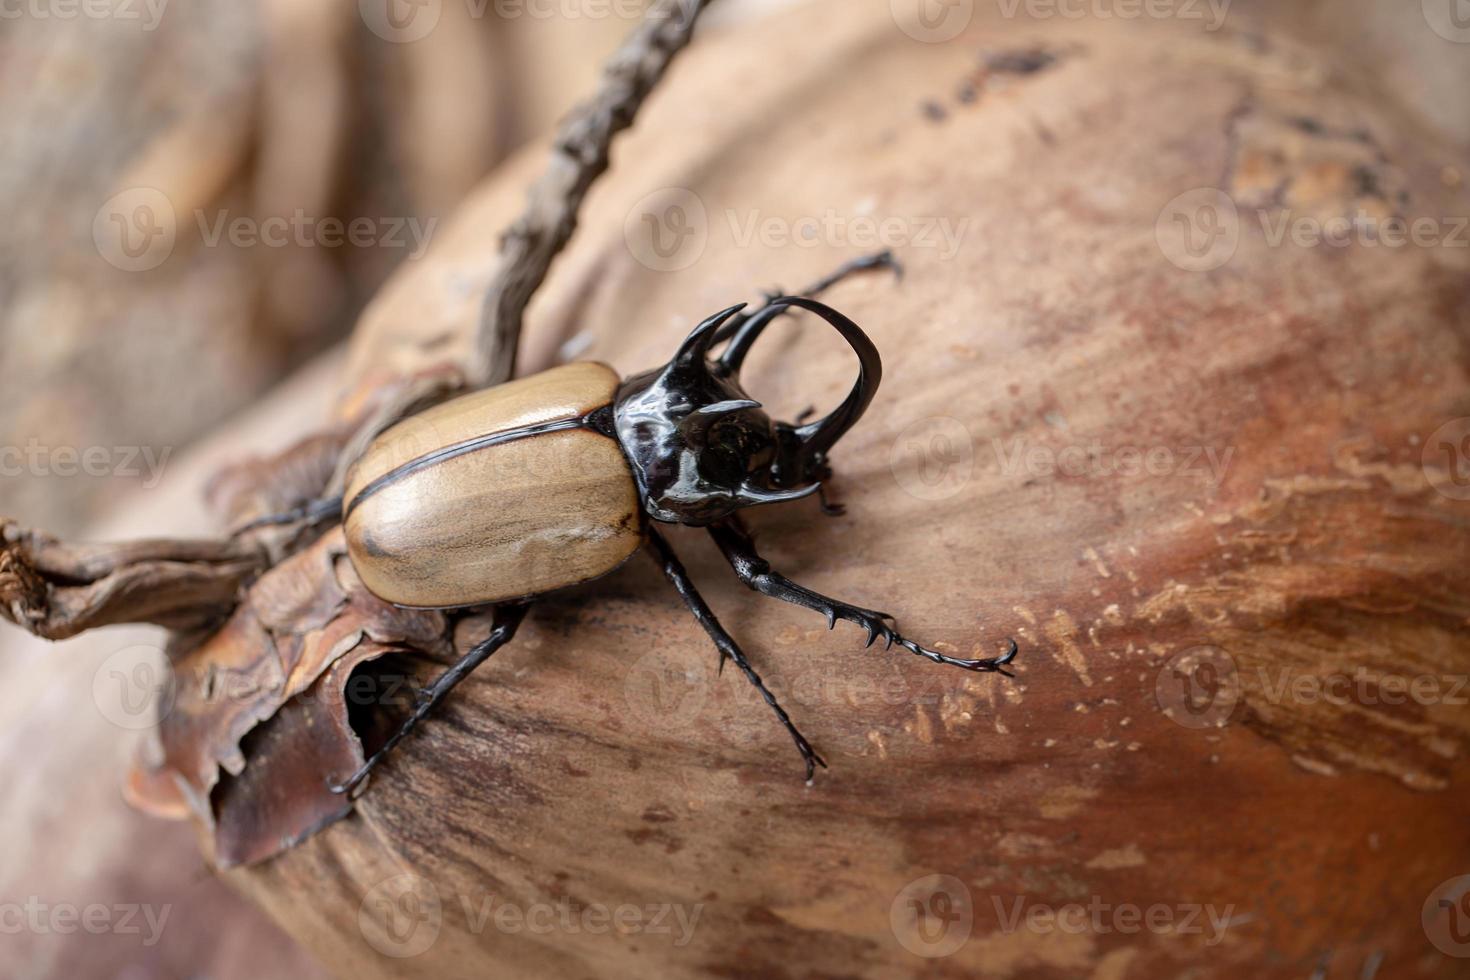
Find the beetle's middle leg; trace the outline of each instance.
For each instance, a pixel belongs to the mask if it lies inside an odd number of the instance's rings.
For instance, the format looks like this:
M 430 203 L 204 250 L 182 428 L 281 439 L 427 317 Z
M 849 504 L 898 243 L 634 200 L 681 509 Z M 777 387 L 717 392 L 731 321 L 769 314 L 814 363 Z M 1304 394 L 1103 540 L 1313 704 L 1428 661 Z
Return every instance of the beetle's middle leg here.
M 413 729 L 441 703 L 453 688 L 498 650 L 512 639 L 528 608 L 526 604 L 496 606 L 492 627 L 488 637 L 473 647 L 457 662 L 436 679 L 430 686 L 420 691 L 413 712 L 383 746 L 343 783 L 328 783 L 333 793 L 348 793 L 357 787 L 369 774 Z
M 972 660 L 951 657 L 920 645 L 904 637 L 893 628 L 891 615 L 845 603 L 800 586 L 776 572 L 756 551 L 751 536 L 736 516 L 709 528 L 710 533 L 741 581 L 754 591 L 819 612 L 827 618 L 830 630 L 839 618 L 858 625 L 867 631 L 867 646 L 882 636 L 889 648 L 895 645 L 932 661 L 974 671 L 1008 673 L 1002 668 L 1014 659 L 1018 649 L 1014 640 L 1010 640 L 1007 652 L 998 657 Z
M 652 547 L 668 578 L 712 640 L 719 651 L 721 669 L 727 659 L 733 661 L 775 713 L 794 741 L 805 763 L 807 781 L 812 779 L 816 764 L 826 768 L 827 764 L 814 750 L 763 682 L 738 645 L 719 622 L 698 591 L 679 559 L 662 535 L 651 527 L 646 531 Z

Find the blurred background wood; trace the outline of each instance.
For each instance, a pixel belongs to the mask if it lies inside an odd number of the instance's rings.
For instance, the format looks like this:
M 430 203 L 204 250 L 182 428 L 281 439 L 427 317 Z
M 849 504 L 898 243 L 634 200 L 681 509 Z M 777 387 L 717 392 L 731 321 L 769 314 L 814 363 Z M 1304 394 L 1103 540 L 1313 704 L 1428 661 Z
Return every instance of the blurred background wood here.
M 832 299 L 876 335 L 889 369 L 875 412 L 839 448 L 837 492 L 851 514 L 834 522 L 797 507 L 758 521 L 778 568 L 846 599 L 893 606 L 908 630 L 966 651 L 1012 632 L 1024 645 L 1018 681 L 959 676 L 861 648 L 855 634 L 746 594 L 697 535 L 677 536 L 695 575 L 836 768 L 806 790 L 781 734 L 733 676 L 717 680 L 705 641 L 648 563 L 538 607 L 517 640 L 376 778 L 357 815 L 270 864 L 228 877 L 341 976 L 796 974 L 837 964 L 853 975 L 1154 976 L 1459 975 L 1426 940 L 1419 911 L 1436 884 L 1470 869 L 1464 833 L 1466 709 L 1450 703 L 1342 709 L 1272 696 L 1280 680 L 1343 673 L 1451 678 L 1467 672 L 1464 504 L 1435 493 L 1420 449 L 1442 423 L 1468 415 L 1464 251 L 1268 248 L 1250 204 L 1235 255 L 1216 271 L 1194 274 L 1166 260 L 1159 224 L 1175 194 L 1212 187 L 1264 205 L 1272 218 L 1383 211 L 1404 190 L 1416 215 L 1466 215 L 1463 49 L 1426 31 L 1420 11 L 1237 3 L 1223 24 L 1015 20 L 982 11 L 955 41 L 928 45 L 895 28 L 890 4 L 836 1 L 697 45 L 616 159 L 579 237 L 533 308 L 523 370 L 588 355 L 628 371 L 659 362 L 695 318 L 765 287 L 800 284 L 864 247 L 841 236 L 814 248 L 737 237 L 751 220 L 823 217 L 970 220 L 954 251 L 912 246 L 904 285 L 877 278 L 847 285 Z M 87 717 L 95 669 L 132 640 L 111 632 L 51 650 L 4 633 L 12 716 L 27 718 L 7 753 L 28 782 L 7 797 L 7 819 L 71 846 L 7 865 L 7 895 L 64 893 L 53 853 L 81 854 L 63 881 L 78 896 L 132 895 L 137 856 L 165 839 L 178 859 L 153 862 L 158 897 L 197 895 L 182 826 L 142 822 L 110 793 L 122 770 L 115 726 L 90 717 L 61 743 L 40 736 L 57 717 Z M 342 414 L 385 378 L 465 355 L 498 234 L 540 161 L 535 149 L 513 159 L 444 226 L 427 260 L 392 280 L 363 318 L 342 373 Z M 1109 904 L 1231 907 L 1225 935 L 1001 930 L 992 900 L 1053 908 L 1098 897 Z M 1122 480 L 1003 468 L 1002 450 L 1097 445 L 1228 450 L 1220 482 L 1178 474 Z M 789 411 L 839 396 L 847 366 L 821 338 L 786 325 L 751 360 L 759 396 Z M 672 934 L 506 930 L 483 918 L 486 900 L 517 908 L 672 903 L 700 915 L 687 946 Z M 1235 712 L 1220 730 L 1175 725 L 1159 709 L 1180 652 L 1224 649 L 1239 672 Z M 949 957 L 915 959 L 890 921 L 909 898 L 937 911 L 927 873 L 959 879 L 975 909 L 972 933 Z M 197 462 L 97 531 L 110 536 L 191 531 L 178 510 L 209 467 Z M 269 438 L 281 446 L 320 422 L 333 384 L 317 374 L 274 401 Z M 224 976 L 251 958 L 168 931 L 169 957 Z M 637 230 L 691 205 L 690 190 L 706 218 L 665 255 Z M 87 944 L 51 936 L 29 963 L 63 963 Z M 216 463 L 254 444 L 238 424 L 210 441 Z M 437 901 L 432 936 L 405 918 L 406 898 Z M 966 460 L 968 478 L 915 483 Z M 243 936 L 269 937 L 257 918 L 238 913 Z
M 67 535 L 114 503 L 119 490 L 154 484 L 156 471 L 124 466 L 114 448 L 147 446 L 162 461 L 348 331 L 362 305 L 394 267 L 417 256 L 439 222 L 506 152 L 542 131 L 592 86 L 602 59 L 637 21 L 635 16 L 565 16 L 566 5 L 434 2 L 435 28 L 408 44 L 381 37 L 354 0 L 208 0 L 159 4 L 108 0 L 109 16 L 6 17 L 0 24 L 0 197 L 8 217 L 0 234 L 0 446 L 37 447 L 48 471 L 61 453 L 105 447 L 128 479 L 106 472 L 36 480 L 34 470 L 0 476 L 8 516 Z M 269 232 L 266 221 L 308 221 L 305 238 L 283 225 L 280 246 L 233 242 L 222 220 Z M 357 219 L 371 222 L 364 244 L 321 245 L 314 231 Z M 121 231 L 133 236 L 134 256 L 118 252 Z

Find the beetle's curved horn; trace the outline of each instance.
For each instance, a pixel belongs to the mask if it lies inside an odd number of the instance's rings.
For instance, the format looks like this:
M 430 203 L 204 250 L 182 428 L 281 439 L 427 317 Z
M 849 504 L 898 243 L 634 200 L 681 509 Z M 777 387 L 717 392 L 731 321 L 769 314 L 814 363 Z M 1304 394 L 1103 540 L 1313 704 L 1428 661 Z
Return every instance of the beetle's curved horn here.
M 669 363 L 669 369 L 707 369 L 706 356 L 720 327 L 730 318 L 745 308 L 746 304 L 742 303 L 715 314 L 700 323 L 688 336 Z
M 800 307 L 817 314 L 837 330 L 852 348 L 859 361 L 858 377 L 852 389 L 842 403 L 824 418 L 796 428 L 794 432 L 801 445 L 801 453 L 809 458 L 825 454 L 860 418 L 876 393 L 882 377 L 882 365 L 878 350 L 868 336 L 853 321 L 834 309 L 820 302 L 802 297 L 788 296 L 773 301 L 773 305 Z
M 739 326 L 716 362 L 718 372 L 725 376 L 738 374 L 750 349 L 763 331 L 771 322 L 786 311 L 786 306 L 771 305 L 752 316 Z
M 681 424 L 686 441 L 700 441 L 705 433 L 714 423 L 724 416 L 742 410 L 760 408 L 762 403 L 747 399 L 719 401 L 702 407 L 690 413 Z
M 742 506 L 752 506 L 784 502 L 801 499 L 819 491 L 820 483 L 815 483 L 790 490 L 765 490 L 745 483 L 733 493 Z

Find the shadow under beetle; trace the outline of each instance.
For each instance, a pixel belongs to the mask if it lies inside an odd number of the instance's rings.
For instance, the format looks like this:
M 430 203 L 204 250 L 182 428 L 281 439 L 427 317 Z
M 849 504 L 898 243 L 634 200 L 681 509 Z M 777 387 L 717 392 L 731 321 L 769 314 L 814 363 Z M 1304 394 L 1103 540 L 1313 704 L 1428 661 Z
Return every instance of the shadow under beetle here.
M 1013 639 L 1000 657 L 973 660 L 950 657 L 908 640 L 894 629 L 892 616 L 829 598 L 780 576 L 757 552 L 739 510 L 819 494 L 830 475 L 828 452 L 865 412 L 881 382 L 881 358 L 868 336 L 846 316 L 812 298 L 855 271 L 897 266 L 889 253 L 852 261 L 799 295 L 772 297 L 754 312 L 735 306 L 700 322 L 665 366 L 621 381 L 605 364 L 572 364 L 451 400 L 402 421 L 382 433 L 354 464 L 343 497 L 248 525 L 342 516 L 349 557 L 366 586 L 381 599 L 402 606 L 449 608 L 494 605 L 492 632 L 421 693 L 413 711 L 386 743 L 334 791 L 350 792 L 459 682 L 513 637 L 533 597 L 608 573 L 645 543 L 720 653 L 719 667 L 732 660 L 761 695 L 794 740 L 811 780 L 816 765 L 827 766 L 796 727 L 697 590 L 656 523 L 706 527 L 739 579 L 752 590 L 820 612 L 832 629 L 839 618 L 866 629 L 868 647 L 878 638 L 931 661 L 979 672 L 1002 672 L 1018 651 Z M 792 307 L 812 312 L 834 327 L 858 356 L 858 379 L 841 404 L 824 418 L 794 425 L 772 420 L 740 385 L 744 358 L 767 326 Z M 841 513 L 822 496 L 823 511 Z

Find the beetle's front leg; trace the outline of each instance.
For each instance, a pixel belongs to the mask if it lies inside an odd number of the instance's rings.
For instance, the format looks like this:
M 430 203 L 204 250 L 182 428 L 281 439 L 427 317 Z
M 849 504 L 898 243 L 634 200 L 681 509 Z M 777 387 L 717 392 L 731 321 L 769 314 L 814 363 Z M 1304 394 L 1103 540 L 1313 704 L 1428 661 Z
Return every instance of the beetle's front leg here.
M 719 650 L 721 667 L 726 659 L 733 661 L 772 709 L 793 739 L 804 761 L 807 781 L 812 779 L 816 764 L 826 768 L 827 764 L 814 750 L 763 682 L 738 645 L 723 627 L 696 589 L 692 580 L 671 547 L 658 531 L 650 526 L 646 532 L 655 557 L 661 564 L 666 575 Z
M 973 660 L 954 658 L 922 646 L 902 636 L 890 624 L 893 616 L 839 601 L 796 584 L 778 573 L 756 552 L 751 536 L 736 516 L 709 528 L 713 538 L 741 581 L 754 591 L 819 612 L 827 618 L 830 630 L 838 619 L 854 623 L 867 631 L 867 646 L 882 636 L 889 648 L 896 644 L 910 652 L 936 662 L 974 671 L 1008 673 L 1002 668 L 1014 659 L 1018 649 L 1014 640 L 1009 640 L 1009 650 L 999 657 Z
M 387 742 L 346 780 L 340 783 L 328 783 L 333 793 L 349 793 L 359 785 L 370 773 L 413 729 L 441 703 L 453 688 L 498 650 L 512 639 L 528 608 L 526 604 L 496 606 L 491 632 L 487 638 L 474 646 L 457 662 L 436 679 L 430 686 L 419 691 L 416 697 L 414 710 Z
M 885 250 L 845 262 L 835 270 L 799 291 L 796 295 L 815 299 L 837 284 L 854 275 L 878 269 L 891 269 L 897 278 L 902 279 L 903 269 L 891 251 Z M 736 315 L 719 328 L 712 343 L 716 344 L 729 338 L 750 324 L 751 340 L 772 320 L 788 311 L 787 307 L 772 307 L 772 302 L 784 294 L 778 289 L 765 294 L 766 303 L 754 310 Z

